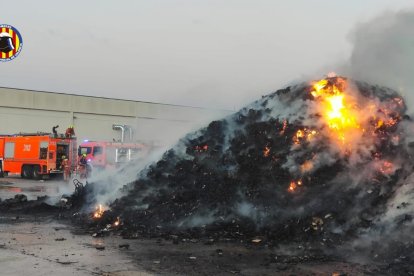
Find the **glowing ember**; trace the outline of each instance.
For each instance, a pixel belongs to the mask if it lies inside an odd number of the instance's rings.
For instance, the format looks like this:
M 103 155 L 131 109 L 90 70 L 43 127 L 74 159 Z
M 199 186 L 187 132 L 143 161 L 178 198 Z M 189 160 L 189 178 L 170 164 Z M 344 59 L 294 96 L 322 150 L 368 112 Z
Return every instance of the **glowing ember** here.
M 270 149 L 271 151 L 270 147 L 267 147 L 267 145 L 263 151 L 263 153 L 264 157 L 268 157 L 270 153 Z
M 201 146 L 197 146 L 196 145 L 195 150 L 199 152 L 204 152 L 208 150 L 208 145 L 206 144 Z
M 121 222 L 119 217 L 117 217 L 117 218 L 113 224 L 114 228 L 115 227 L 119 226 Z
M 298 145 L 300 144 L 302 140 L 306 139 L 308 141 L 312 140 L 312 139 L 317 133 L 317 131 L 316 130 L 312 130 L 305 128 L 304 129 L 300 129 L 298 130 L 293 138 L 293 140 L 294 144 Z
M 308 132 L 306 136 L 308 141 L 310 141 L 317 133 L 317 131 L 316 130 L 312 130 Z
M 387 161 L 383 161 L 381 165 L 380 170 L 383 174 L 388 175 L 392 174 L 394 171 L 394 166 L 391 162 Z
M 291 181 L 289 186 L 288 191 L 293 192 L 296 190 L 297 186 L 295 182 L 293 181 Z
M 102 204 L 99 204 L 96 208 L 95 212 L 93 214 L 93 218 L 97 219 L 101 218 L 103 214 L 105 211 L 105 209 Z
M 302 184 L 302 180 L 297 180 L 299 181 L 291 181 L 289 186 L 288 189 L 289 192 L 295 192 L 297 190 L 298 186 L 302 186 L 303 182 Z

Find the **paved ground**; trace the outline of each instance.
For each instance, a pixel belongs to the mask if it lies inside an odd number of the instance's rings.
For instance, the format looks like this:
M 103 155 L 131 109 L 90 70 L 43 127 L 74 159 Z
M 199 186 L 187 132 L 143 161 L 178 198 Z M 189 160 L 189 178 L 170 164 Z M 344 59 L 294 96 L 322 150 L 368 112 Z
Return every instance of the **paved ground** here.
M 75 235 L 71 234 L 72 226 L 43 218 L 34 222 L 31 218 L 20 217 L 18 221 L 13 218 L 0 216 L 0 259 L 1 275 L 29 275 L 33 276 L 50 275 L 58 275 L 62 276 L 73 275 L 134 276 L 150 276 L 137 266 L 133 260 L 119 248 L 119 244 L 126 242 L 115 236 L 102 239 L 84 235 Z
M 207 245 L 195 240 L 181 241 L 177 244 L 163 239 L 143 239 L 125 240 L 115 234 L 100 238 L 95 238 L 90 235 L 81 234 L 70 224 L 45 217 L 21 216 L 17 219 L 12 216 L 4 216 L 0 215 L 0 275 L 28 275 L 32 276 L 51 275 L 67 276 L 71 275 L 132 276 L 141 276 L 158 275 L 162 276 L 179 275 L 227 276 L 232 275 L 254 276 L 259 275 L 280 275 L 284 276 L 301 275 L 323 276 L 328 275 L 366 275 L 368 267 L 355 264 L 332 261 L 321 262 L 317 260 L 303 263 L 291 262 L 289 258 L 282 254 L 286 253 L 285 249 L 278 250 L 253 246 L 248 248 L 244 245 L 223 242 Z
M 86 235 L 72 235 L 73 228 L 67 224 L 63 224 L 53 219 L 25 216 L 16 217 L 0 212 L 0 259 L 1 275 L 30 275 L 34 276 L 41 275 L 58 275 L 62 276 L 71 275 L 138 276 L 145 276 L 150 275 L 137 266 L 130 258 L 119 249 L 119 245 L 123 240 L 115 236 L 104 239 L 96 238 Z M 48 195 L 52 201 L 59 200 L 62 194 L 70 194 L 74 189 L 72 182 L 68 183 L 60 180 L 29 180 L 18 177 L 0 178 L 0 200 L 14 197 L 17 194 L 25 194 L 29 200 L 42 196 Z

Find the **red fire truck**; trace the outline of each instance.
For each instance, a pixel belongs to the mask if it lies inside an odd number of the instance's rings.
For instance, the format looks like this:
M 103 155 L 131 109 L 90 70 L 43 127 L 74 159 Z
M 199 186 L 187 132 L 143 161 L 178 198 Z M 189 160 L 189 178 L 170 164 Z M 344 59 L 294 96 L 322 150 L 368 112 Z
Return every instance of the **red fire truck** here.
M 0 136 L 0 161 L 1 175 L 16 174 L 21 175 L 22 178 L 29 178 L 39 179 L 44 175 L 54 175 L 64 173 L 61 167 L 62 155 L 67 157 L 71 166 L 71 171 L 75 170 L 77 155 L 76 153 L 77 147 L 75 138 L 67 138 L 62 135 L 51 135 L 47 133 L 38 133 L 34 134 L 27 134 L 5 135 Z
M 137 160 L 146 157 L 152 147 L 148 145 L 141 143 L 132 143 L 92 141 L 85 141 L 79 146 L 78 153 L 79 158 L 84 154 L 86 154 L 86 158 L 91 165 L 93 169 L 101 169 L 116 168 L 123 164 L 133 160 Z

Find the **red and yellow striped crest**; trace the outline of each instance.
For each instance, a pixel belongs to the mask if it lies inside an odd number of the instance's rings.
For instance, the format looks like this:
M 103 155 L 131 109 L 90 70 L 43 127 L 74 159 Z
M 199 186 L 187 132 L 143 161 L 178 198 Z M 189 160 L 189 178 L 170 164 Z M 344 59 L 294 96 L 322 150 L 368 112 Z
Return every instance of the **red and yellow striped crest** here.
M 17 29 L 9 25 L 1 24 L 0 25 L 0 40 L 3 40 L 1 44 L 0 45 L 4 45 L 0 48 L 0 61 L 9 61 L 15 58 L 19 54 L 21 50 L 23 45 L 23 41 L 21 36 Z M 7 47 L 3 46 L 6 45 Z

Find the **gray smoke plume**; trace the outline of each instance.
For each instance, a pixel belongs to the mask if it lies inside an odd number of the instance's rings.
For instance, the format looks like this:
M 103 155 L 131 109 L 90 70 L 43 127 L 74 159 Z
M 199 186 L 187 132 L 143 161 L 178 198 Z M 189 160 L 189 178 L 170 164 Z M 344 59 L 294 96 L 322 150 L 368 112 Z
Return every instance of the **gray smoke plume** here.
M 359 24 L 349 36 L 353 49 L 348 64 L 337 71 L 344 74 L 344 75 L 393 88 L 402 94 L 406 100 L 410 113 L 414 112 L 414 80 L 413 76 L 414 70 L 414 10 L 409 11 L 388 12 L 381 15 L 368 22 Z

